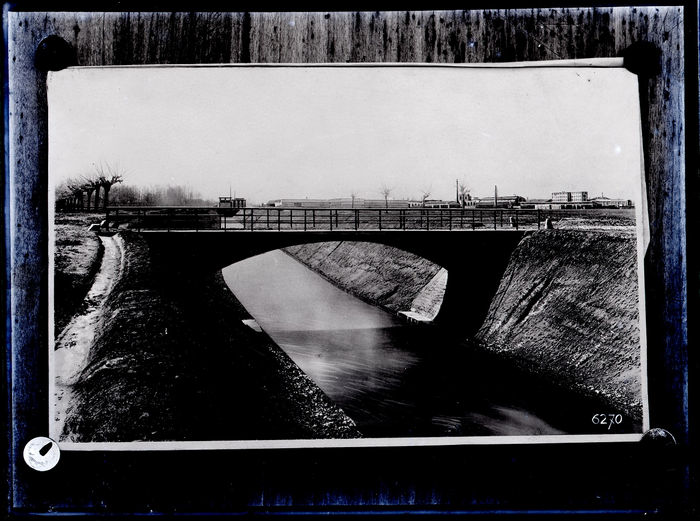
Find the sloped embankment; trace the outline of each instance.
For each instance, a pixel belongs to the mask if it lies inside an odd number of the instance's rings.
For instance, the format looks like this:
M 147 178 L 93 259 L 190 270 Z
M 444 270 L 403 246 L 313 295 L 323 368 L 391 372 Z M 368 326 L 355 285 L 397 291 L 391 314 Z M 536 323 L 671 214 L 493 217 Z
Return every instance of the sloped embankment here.
M 505 356 L 522 368 L 584 394 L 600 399 L 637 420 L 641 419 L 641 383 L 636 238 L 632 228 L 610 228 L 603 230 L 557 229 L 536 231 L 523 239 L 512 255 L 496 295 L 469 295 L 464 298 L 492 298 L 488 316 L 475 339 L 487 349 Z M 448 274 L 438 266 L 424 259 L 391 247 L 370 243 L 337 242 L 288 247 L 287 252 L 339 287 L 367 301 L 394 311 L 419 308 L 425 316 L 438 312 Z
M 505 355 L 531 370 L 584 393 L 594 395 L 636 419 L 641 419 L 641 388 L 639 310 L 637 271 L 636 239 L 633 232 L 615 231 L 541 230 L 524 238 L 513 254 L 477 339 L 489 349 Z
M 99 222 L 99 215 L 85 213 L 83 214 L 60 214 L 55 218 L 54 289 L 54 333 L 56 337 L 69 322 L 72 316 L 84 306 L 84 299 L 90 289 L 95 276 L 99 268 L 103 252 L 102 244 L 96 235 L 88 230 L 89 223 Z
M 67 411 L 64 436 L 75 441 L 164 441 L 359 437 L 354 424 L 264 333 L 254 331 L 241 323 L 248 313 L 226 287 L 220 272 L 209 275 L 182 273 L 153 264 L 149 249 L 138 235 L 123 232 L 125 259 L 121 276 L 104 304 L 102 322 L 90 351 L 86 366 L 72 390 L 73 400 Z
M 283 250 L 338 287 L 363 300 L 395 312 L 415 309 L 415 311 L 431 319 L 437 315 L 445 290 L 447 272 L 439 266 L 425 259 L 393 247 L 374 243 L 345 241 L 320 243 L 288 247 Z

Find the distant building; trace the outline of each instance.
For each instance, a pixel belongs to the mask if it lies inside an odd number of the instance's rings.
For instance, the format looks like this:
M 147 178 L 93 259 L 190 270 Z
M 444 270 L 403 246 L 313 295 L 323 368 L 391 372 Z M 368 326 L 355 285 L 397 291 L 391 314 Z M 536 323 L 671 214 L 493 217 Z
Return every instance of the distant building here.
M 458 203 L 463 207 L 468 207 L 475 206 L 476 204 L 476 200 L 468 193 L 466 194 L 459 194 L 458 197 Z
M 551 209 L 552 203 L 552 199 L 529 199 L 525 202 L 521 202 L 521 208 L 528 209 Z
M 246 198 L 226 197 L 219 197 L 219 208 L 244 208 L 246 205 Z
M 552 192 L 552 203 L 579 203 L 588 201 L 588 191 L 580 191 L 574 192 L 563 191 L 559 192 Z
M 306 198 L 304 199 L 282 199 L 272 200 L 267 203 L 267 206 L 291 208 L 297 207 L 302 208 L 330 208 L 330 204 L 328 200 L 324 199 L 310 199 Z
M 409 200 L 396 200 L 390 199 L 386 200 L 382 199 L 365 199 L 363 208 L 409 208 Z
M 460 204 L 456 201 L 432 200 L 426 199 L 424 203 L 424 207 L 429 208 L 461 208 Z
M 318 209 L 329 208 L 347 209 L 356 208 L 409 208 L 409 200 L 379 199 L 356 198 L 350 198 L 320 199 L 279 199 L 268 201 L 267 206 L 289 208 L 314 208 Z
M 508 195 L 500 196 L 496 197 L 492 196 L 477 198 L 475 202 L 475 207 L 485 208 L 489 207 L 510 208 L 520 207 L 522 203 L 526 202 L 526 198 L 516 195 Z
M 570 202 L 571 198 L 571 193 L 569 192 L 563 191 L 561 192 L 553 192 L 552 195 L 552 200 L 551 198 L 552 203 L 563 203 Z
M 571 202 L 587 202 L 588 200 L 588 192 L 586 191 L 579 191 L 577 192 L 571 192 Z
M 616 207 L 618 208 L 631 207 L 635 206 L 631 200 L 623 199 L 619 199 L 609 198 L 602 196 L 591 199 L 590 202 L 593 206 L 600 207 Z

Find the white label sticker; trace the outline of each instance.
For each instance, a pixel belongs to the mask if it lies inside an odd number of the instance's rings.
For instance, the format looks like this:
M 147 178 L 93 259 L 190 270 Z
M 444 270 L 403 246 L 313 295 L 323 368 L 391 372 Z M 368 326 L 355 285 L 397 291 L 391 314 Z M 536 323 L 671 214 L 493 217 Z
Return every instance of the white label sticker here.
M 28 466 L 37 471 L 46 471 L 55 467 L 60 458 L 60 450 L 57 443 L 46 437 L 36 437 L 28 442 L 24 449 L 23 453 L 24 459 Z

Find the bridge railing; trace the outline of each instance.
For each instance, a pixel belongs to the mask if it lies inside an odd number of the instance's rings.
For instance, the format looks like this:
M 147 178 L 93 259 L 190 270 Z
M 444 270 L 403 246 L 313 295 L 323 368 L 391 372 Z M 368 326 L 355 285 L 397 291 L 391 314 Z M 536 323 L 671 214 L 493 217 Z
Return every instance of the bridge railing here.
M 371 230 L 422 230 L 537 229 L 543 226 L 546 218 L 555 212 L 550 210 L 497 208 L 387 208 L 311 208 L 265 207 L 231 208 L 205 207 L 167 207 L 121 206 L 106 208 L 106 220 L 109 228 L 128 227 L 135 230 L 242 231 L 296 231 Z

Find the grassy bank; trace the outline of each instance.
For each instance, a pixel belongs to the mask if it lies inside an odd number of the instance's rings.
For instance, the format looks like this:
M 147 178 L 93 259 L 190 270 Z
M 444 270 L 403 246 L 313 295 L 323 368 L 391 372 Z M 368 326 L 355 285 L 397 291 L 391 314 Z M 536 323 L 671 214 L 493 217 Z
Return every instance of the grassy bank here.
M 265 334 L 253 331 L 240 321 L 249 316 L 225 285 L 220 273 L 204 275 L 177 272 L 175 258 L 169 266 L 154 266 L 146 246 L 137 234 L 125 231 L 122 235 L 125 259 L 123 272 L 104 305 L 102 323 L 91 349 L 87 365 L 73 388 L 73 403 L 68 409 L 64 434 L 75 441 L 177 441 L 202 440 L 343 438 L 360 436 L 351 420 L 327 398 Z

